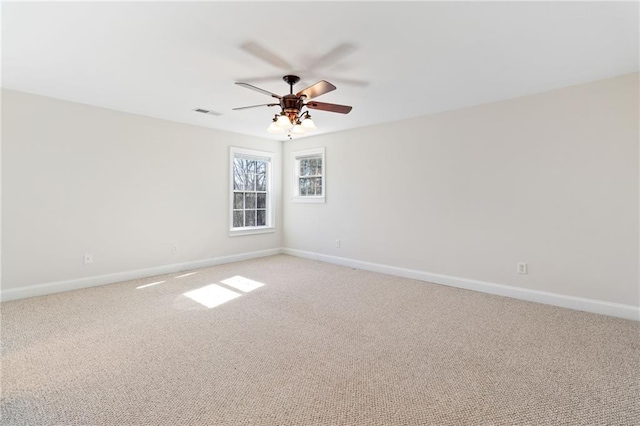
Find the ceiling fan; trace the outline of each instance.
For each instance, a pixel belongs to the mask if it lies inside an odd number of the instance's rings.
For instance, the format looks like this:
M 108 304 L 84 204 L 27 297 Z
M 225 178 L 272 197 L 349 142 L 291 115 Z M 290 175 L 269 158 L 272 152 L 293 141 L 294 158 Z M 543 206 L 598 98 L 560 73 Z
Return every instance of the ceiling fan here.
M 279 100 L 278 102 L 234 108 L 232 110 L 240 110 L 265 106 L 269 107 L 280 106 L 281 112 L 275 115 L 271 124 L 267 131 L 271 133 L 282 133 L 288 130 L 294 134 L 302 134 L 309 130 L 315 129 L 315 125 L 311 119 L 308 109 L 314 109 L 338 113 L 347 114 L 352 110 L 351 106 L 342 105 L 312 101 L 310 100 L 336 89 L 334 85 L 324 80 L 319 81 L 295 94 L 293 92 L 293 86 L 300 81 L 300 77 L 293 75 L 286 75 L 282 78 L 290 87 L 289 94 L 281 96 L 247 83 L 237 82 L 235 84 L 267 95 Z M 301 110 L 306 107 L 306 111 Z

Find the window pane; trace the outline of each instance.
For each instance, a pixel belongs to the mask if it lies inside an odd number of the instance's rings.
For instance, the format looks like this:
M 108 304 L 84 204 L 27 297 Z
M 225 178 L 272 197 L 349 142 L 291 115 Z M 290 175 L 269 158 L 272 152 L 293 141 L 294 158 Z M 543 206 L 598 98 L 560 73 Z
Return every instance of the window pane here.
M 307 159 L 303 159 L 301 160 L 300 161 L 300 176 L 306 176 L 310 174 L 309 160 Z
M 256 180 L 256 190 L 259 191 L 266 191 L 266 174 L 262 173 L 257 175 Z
M 299 181 L 299 191 L 301 196 L 306 196 L 307 194 L 307 187 L 306 183 L 308 179 L 304 178 L 300 178 Z
M 245 208 L 248 209 L 254 209 L 256 206 L 256 194 L 254 193 L 245 193 Z
M 256 173 L 261 174 L 266 174 L 267 163 L 263 161 L 258 161 L 257 164 Z
M 322 160 L 323 159 L 319 158 L 317 160 L 317 170 L 316 174 L 318 175 L 322 175 Z
M 322 195 L 322 178 L 315 178 L 315 195 L 319 195 L 318 196 Z
M 255 226 L 256 222 L 256 211 L 254 210 L 245 210 L 245 226 Z
M 245 179 L 245 190 L 255 190 L 255 186 L 256 174 L 255 176 L 256 168 L 256 160 L 245 160 L 246 164 Z
M 313 175 L 317 174 L 317 159 L 315 158 L 311 158 L 313 159 L 309 159 L 309 169 L 310 173 L 309 174 Z
M 257 226 L 265 226 L 266 224 L 266 211 L 264 210 L 257 210 Z
M 257 194 L 257 208 L 266 208 L 266 194 L 262 193 L 263 194 Z
M 243 193 L 234 193 L 234 198 L 233 209 L 243 209 Z
M 243 227 L 243 211 L 234 211 L 233 214 L 233 227 Z
M 234 180 L 234 190 L 245 190 L 245 174 L 243 160 L 235 157 L 234 162 L 233 178 Z

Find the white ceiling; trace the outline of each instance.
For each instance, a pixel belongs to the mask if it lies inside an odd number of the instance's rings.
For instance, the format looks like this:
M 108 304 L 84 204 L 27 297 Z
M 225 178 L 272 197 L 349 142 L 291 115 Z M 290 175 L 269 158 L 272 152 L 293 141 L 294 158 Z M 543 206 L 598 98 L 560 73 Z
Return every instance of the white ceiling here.
M 239 80 L 282 95 L 289 89 L 279 76 L 298 72 L 303 82 L 294 87 L 299 90 L 323 78 L 339 87 L 316 100 L 354 106 L 349 116 L 320 111 L 312 112 L 320 134 L 376 124 L 520 96 L 637 71 L 639 67 L 639 42 L 638 3 L 518 2 L 406 2 L 301 2 L 273 3 L 219 2 L 171 3 L 160 2 L 50 3 L 2 3 L 2 87 L 138 114 L 273 139 L 285 139 L 280 135 L 269 135 L 265 131 L 277 107 L 232 111 L 234 107 L 272 102 L 270 97 L 233 84 Z M 266 50 L 290 65 L 275 66 L 240 47 L 249 42 Z M 219 117 L 192 112 L 194 108 L 207 108 L 224 114 Z M 330 53 L 330 60 L 313 63 Z

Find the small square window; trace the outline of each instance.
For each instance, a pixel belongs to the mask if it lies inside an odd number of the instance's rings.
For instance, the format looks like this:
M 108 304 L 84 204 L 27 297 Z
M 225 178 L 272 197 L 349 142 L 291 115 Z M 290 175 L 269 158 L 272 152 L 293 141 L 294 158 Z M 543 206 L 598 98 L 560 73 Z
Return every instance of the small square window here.
M 293 182 L 293 194 L 292 199 L 294 202 L 325 203 L 325 181 L 326 177 L 325 152 L 325 148 L 317 148 L 308 150 L 295 152 L 292 154 L 293 158 L 294 171 Z

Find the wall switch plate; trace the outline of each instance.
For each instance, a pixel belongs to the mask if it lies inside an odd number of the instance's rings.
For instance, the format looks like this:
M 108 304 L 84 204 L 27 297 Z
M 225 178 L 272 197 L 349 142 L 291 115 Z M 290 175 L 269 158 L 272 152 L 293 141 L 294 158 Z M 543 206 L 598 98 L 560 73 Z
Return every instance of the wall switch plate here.
M 517 262 L 517 273 L 520 274 L 527 274 L 528 272 L 528 267 L 527 263 L 523 262 Z
M 341 244 L 339 239 L 338 238 L 335 242 L 335 246 L 336 248 L 340 248 L 340 244 Z
M 84 264 L 91 264 L 93 263 L 93 259 L 92 254 L 84 254 Z
M 175 244 L 172 248 L 172 253 L 174 253 L 174 254 L 178 252 L 178 246 L 176 245 Z

